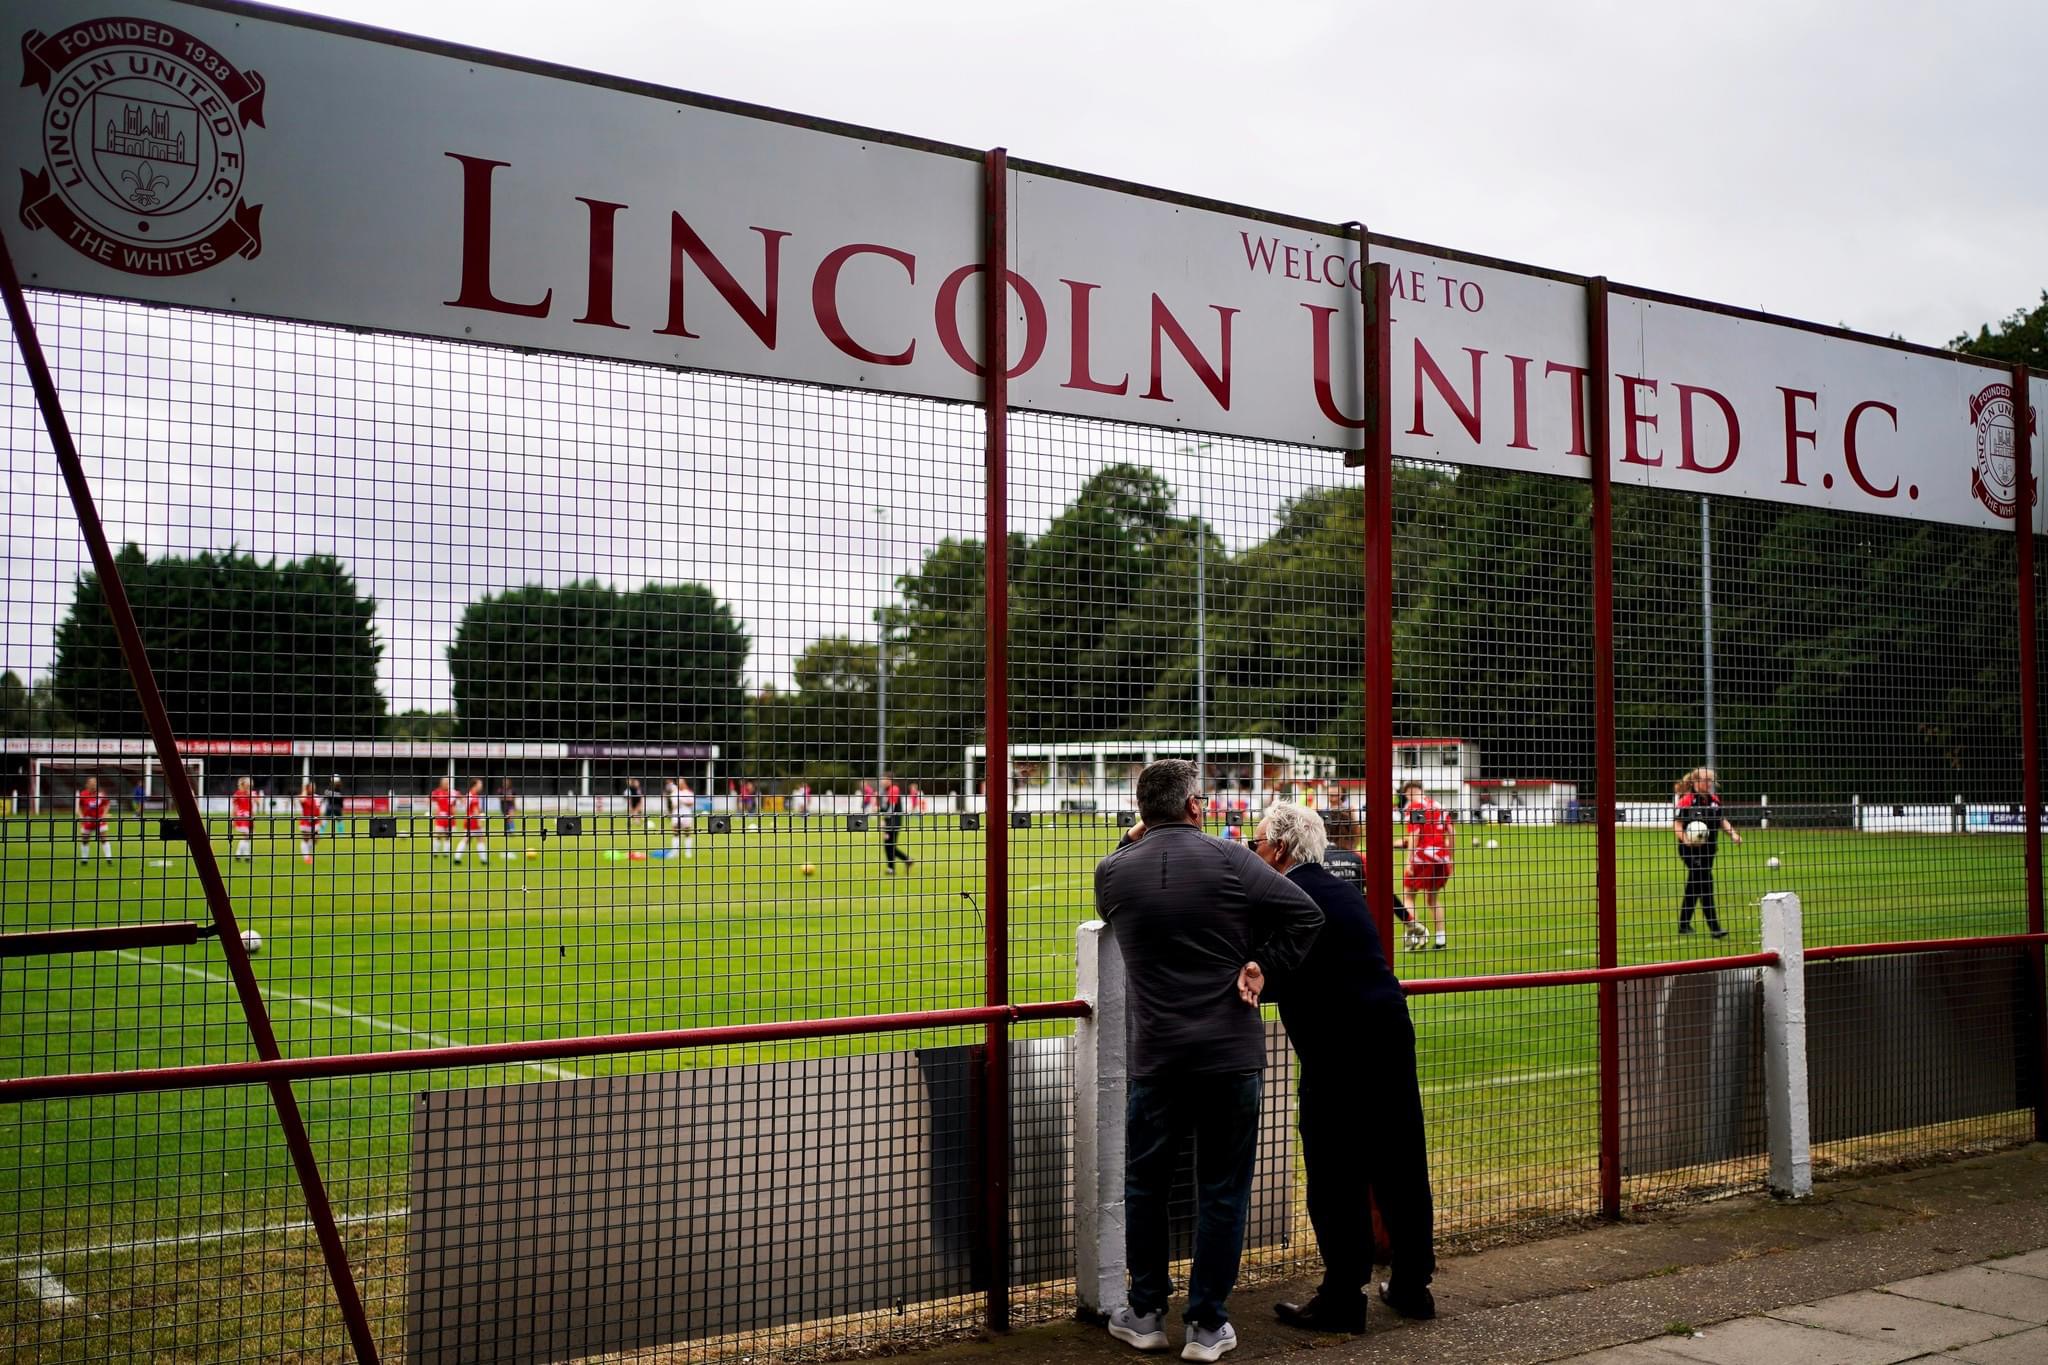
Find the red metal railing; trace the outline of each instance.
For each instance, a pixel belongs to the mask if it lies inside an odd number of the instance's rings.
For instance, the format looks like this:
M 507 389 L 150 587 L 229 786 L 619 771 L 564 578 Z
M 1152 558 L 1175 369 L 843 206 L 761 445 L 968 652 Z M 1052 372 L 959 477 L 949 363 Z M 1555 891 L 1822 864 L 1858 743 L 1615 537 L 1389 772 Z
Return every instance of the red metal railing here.
M 549 1039 L 408 1049 L 399 1051 L 0 1079 L 0 1104 L 125 1093 L 140 1093 L 530 1063 L 693 1048 L 821 1039 L 950 1027 L 966 1027 L 1088 1017 L 1091 1011 L 1086 1000 L 1057 1001 Z M 1779 965 L 1778 952 L 1755 953 L 1628 966 L 1413 980 L 1402 983 L 1407 996 L 1424 996 L 1591 985 Z M 2021 934 L 1985 938 L 1839 946 L 1806 950 L 1809 960 L 1903 953 L 2001 948 L 2048 942 L 2048 935 Z
M 1953 951 L 1980 951 L 2011 947 L 2036 947 L 2048 943 L 2048 933 L 2031 932 L 2019 934 L 1826 946 L 1805 949 L 1803 955 L 1808 962 L 1878 956 Z
M 1434 995 L 1584 985 L 1609 985 L 1619 981 L 1671 977 L 1780 964 L 1780 955 L 1774 951 L 1641 965 L 1416 980 L 1403 983 L 1405 993 L 1411 996 Z
M 516 1064 L 702 1047 L 820 1039 L 946 1027 L 1006 1025 L 1013 1022 L 1085 1017 L 1090 1009 L 1085 1000 L 975 1007 L 802 1021 L 723 1026 L 302 1058 L 18 1078 L 0 1081 L 0 1104 L 87 1096 L 181 1090 L 248 1084 L 278 1085 L 289 1082 L 505 1064 Z

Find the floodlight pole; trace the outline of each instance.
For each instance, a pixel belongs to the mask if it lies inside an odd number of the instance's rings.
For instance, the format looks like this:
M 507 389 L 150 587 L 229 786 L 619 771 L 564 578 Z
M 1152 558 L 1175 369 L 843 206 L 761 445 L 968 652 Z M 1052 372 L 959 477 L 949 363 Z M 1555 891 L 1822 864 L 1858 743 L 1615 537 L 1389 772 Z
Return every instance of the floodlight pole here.
M 79 454 L 5 238 L 0 235 L 0 291 L 54 451 L 96 573 L 101 595 L 112 623 L 181 828 L 194 873 L 199 879 L 257 1055 L 263 1061 L 277 1061 L 282 1055 L 189 776 L 179 759 L 176 737 Z M 351 1272 L 337 1222 L 290 1081 L 276 1080 L 267 1086 L 356 1357 L 364 1365 L 375 1365 L 378 1355 L 374 1336 Z
M 1716 752 L 1715 677 L 1713 639 L 1713 609 L 1709 498 L 1702 494 L 1699 503 L 1700 508 L 1704 686 L 1705 764 L 1710 770 L 1717 767 Z
M 888 657 L 887 652 L 887 608 L 888 519 L 886 506 L 877 506 L 874 510 L 880 528 L 885 590 L 881 604 L 877 610 L 877 636 L 878 656 L 877 679 L 877 762 L 876 777 L 878 802 L 886 798 L 887 774 L 886 746 Z

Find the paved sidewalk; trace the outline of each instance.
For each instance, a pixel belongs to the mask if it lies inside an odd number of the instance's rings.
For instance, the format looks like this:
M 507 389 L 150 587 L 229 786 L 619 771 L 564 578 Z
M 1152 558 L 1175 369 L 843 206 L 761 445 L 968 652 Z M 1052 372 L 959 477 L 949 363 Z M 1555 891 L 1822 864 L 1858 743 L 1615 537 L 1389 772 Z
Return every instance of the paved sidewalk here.
M 1272 1317 L 1275 1300 L 1305 1297 L 1309 1284 L 1269 1285 L 1235 1295 L 1231 1307 L 1241 1342 L 1230 1363 L 1315 1352 L 1318 1365 L 1736 1365 L 1893 1365 L 1937 1359 L 1961 1365 L 2048 1365 L 2048 1145 L 2033 1144 L 2008 1152 L 1879 1176 L 1823 1181 L 1814 1197 L 1795 1203 L 1745 1196 L 1573 1231 L 1545 1240 L 1446 1258 L 1435 1285 L 1441 1316 L 1429 1323 L 1409 1323 L 1376 1306 L 1368 1333 L 1355 1337 L 1314 1335 L 1282 1327 Z M 927 1352 L 923 1359 L 955 1365 L 1135 1365 L 1140 1358 L 1095 1326 L 1065 1321 Z M 1148 1358 L 1163 1365 L 1176 1361 L 1181 1335 L 1177 1301 L 1169 1329 L 1175 1353 Z
M 2048 1249 L 2012 1256 L 1720 1323 L 1709 1328 L 1570 1357 L 1566 1365 L 1902 1365 L 1911 1362 L 1952 1362 L 1956 1365 L 2041 1365 L 2048 1360 Z

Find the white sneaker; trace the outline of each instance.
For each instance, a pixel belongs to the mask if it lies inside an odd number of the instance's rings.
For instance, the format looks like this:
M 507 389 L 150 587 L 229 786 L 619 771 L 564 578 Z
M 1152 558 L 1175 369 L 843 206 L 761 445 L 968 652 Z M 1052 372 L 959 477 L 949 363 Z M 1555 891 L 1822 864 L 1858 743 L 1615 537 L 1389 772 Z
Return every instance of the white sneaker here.
M 1163 1313 L 1137 1314 L 1126 1304 L 1115 1309 L 1108 1320 L 1107 1329 L 1111 1336 L 1141 1351 L 1157 1351 L 1167 1349 L 1169 1344 L 1163 1325 Z
M 1180 1358 L 1186 1360 L 1204 1362 L 1215 1362 L 1225 1353 L 1235 1349 L 1238 1343 L 1233 1326 L 1227 1322 L 1213 1329 L 1190 1325 Z

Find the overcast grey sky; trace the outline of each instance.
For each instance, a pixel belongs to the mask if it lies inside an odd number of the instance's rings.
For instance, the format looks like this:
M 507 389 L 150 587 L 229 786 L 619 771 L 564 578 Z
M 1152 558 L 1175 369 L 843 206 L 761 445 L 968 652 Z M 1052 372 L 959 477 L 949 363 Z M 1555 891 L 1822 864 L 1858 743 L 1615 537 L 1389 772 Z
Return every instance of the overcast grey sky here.
M 2048 51 L 2048 4 L 1828 0 L 1692 4 L 1495 0 L 1425 6 L 1286 0 L 1231 5 L 1199 0 L 1051 0 L 1011 4 L 784 1 L 761 5 L 612 0 L 309 0 L 298 9 L 970 146 L 1006 145 L 1014 155 L 1276 211 L 1343 220 L 1434 243 L 1937 344 L 2039 297 L 2048 280 L 2048 111 L 2037 96 Z

